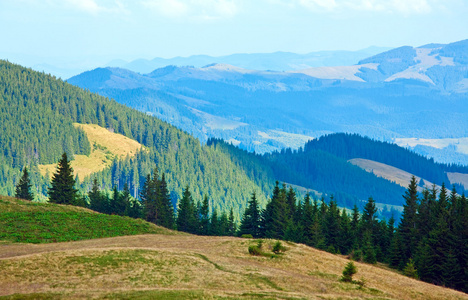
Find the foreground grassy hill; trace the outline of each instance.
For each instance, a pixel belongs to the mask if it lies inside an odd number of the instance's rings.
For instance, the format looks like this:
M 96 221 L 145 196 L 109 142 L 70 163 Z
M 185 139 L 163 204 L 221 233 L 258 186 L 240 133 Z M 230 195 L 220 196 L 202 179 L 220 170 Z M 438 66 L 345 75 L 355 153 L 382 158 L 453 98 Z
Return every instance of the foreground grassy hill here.
M 258 244 L 257 240 L 228 237 L 205 237 L 173 233 L 142 221 L 113 216 L 105 216 L 80 208 L 49 204 L 32 203 L 6 197 L 0 197 L 0 232 L 9 232 L 10 237 L 16 232 L 25 232 L 34 228 L 34 235 L 41 237 L 44 232 L 50 232 L 58 237 L 72 231 L 81 241 L 53 243 L 53 239 L 42 237 L 39 244 L 13 243 L 12 241 L 26 242 L 24 239 L 12 240 L 2 234 L 0 246 L 0 299 L 169 299 L 468 299 L 468 295 L 408 278 L 389 270 L 370 265 L 356 263 L 358 270 L 356 278 L 365 282 L 364 286 L 339 281 L 342 270 L 348 261 L 345 257 L 330 254 L 301 244 L 285 243 L 286 251 L 277 257 L 250 256 L 247 247 Z M 90 232 L 99 232 L 107 228 L 105 236 L 115 236 L 110 238 L 91 239 Z M 274 240 L 264 240 L 262 250 L 270 254 Z M 152 234 L 125 236 L 118 235 L 139 233 L 153 233 Z M 124 232 L 124 228 L 140 228 L 131 232 Z M 61 240 L 74 240 L 68 237 Z
M 4 243 L 12 242 L 31 243 L 46 243 L 71 241 L 127 235 L 146 234 L 174 234 L 175 232 L 138 219 L 109 215 L 100 214 L 84 208 L 64 205 L 51 204 L 32 202 L 4 196 L 0 196 L 0 240 Z

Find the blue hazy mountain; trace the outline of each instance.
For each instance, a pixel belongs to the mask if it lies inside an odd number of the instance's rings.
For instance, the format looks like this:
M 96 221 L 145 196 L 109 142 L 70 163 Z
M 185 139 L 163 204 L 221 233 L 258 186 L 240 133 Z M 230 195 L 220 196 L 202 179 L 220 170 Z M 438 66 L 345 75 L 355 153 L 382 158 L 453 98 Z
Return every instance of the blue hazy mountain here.
M 123 68 L 144 74 L 169 65 L 202 67 L 211 64 L 227 64 L 246 69 L 261 70 L 287 71 L 304 69 L 312 67 L 333 66 L 337 66 L 355 64 L 362 59 L 390 49 L 390 48 L 372 46 L 368 48 L 356 51 L 322 51 L 303 54 L 299 54 L 287 52 L 263 53 L 241 54 L 235 54 L 224 56 L 215 57 L 206 55 L 195 55 L 187 57 L 176 57 L 167 59 L 161 58 L 155 58 L 151 60 L 143 59 L 139 59 L 129 62 L 121 61 L 112 61 L 107 64 L 108 67 L 116 67 Z
M 430 139 L 465 138 L 468 125 L 468 105 L 467 101 L 468 83 L 468 40 L 446 45 L 434 44 L 414 48 L 409 46 L 397 48 L 362 59 L 357 64 L 338 67 L 318 67 L 285 72 L 251 70 L 224 64 L 213 64 L 202 67 L 184 67 L 170 66 L 156 69 L 149 73 L 142 74 L 119 68 L 101 68 L 83 73 L 70 79 L 71 83 L 112 98 L 119 102 L 154 115 L 191 133 L 202 140 L 212 137 L 222 138 L 244 149 L 259 152 L 273 151 L 286 147 L 298 148 L 308 140 L 327 133 L 338 132 L 356 133 L 385 141 L 409 138 Z

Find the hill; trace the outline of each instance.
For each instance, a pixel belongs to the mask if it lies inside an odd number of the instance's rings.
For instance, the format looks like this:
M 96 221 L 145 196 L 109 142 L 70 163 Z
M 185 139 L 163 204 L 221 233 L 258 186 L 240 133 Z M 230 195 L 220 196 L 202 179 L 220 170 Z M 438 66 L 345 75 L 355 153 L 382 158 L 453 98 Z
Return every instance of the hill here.
M 123 152 L 119 152 L 112 146 L 116 158 L 126 153 L 131 154 L 119 159 L 106 158 L 106 166 L 112 159 L 112 164 L 90 177 L 80 178 L 80 187 L 83 192 L 88 192 L 93 177 L 97 177 L 101 187 L 110 190 L 114 185 L 121 189 L 127 182 L 133 195 L 137 196 L 147 174 L 151 173 L 156 166 L 161 173 L 166 173 L 166 179 L 174 205 L 188 184 L 196 200 L 201 200 L 204 193 L 213 201 L 212 207 L 220 211 L 228 211 L 232 206 L 238 219 L 251 191 L 257 191 L 262 202 L 266 200 L 265 194 L 270 192 L 261 189 L 253 182 L 222 153 L 208 146 L 201 144 L 197 139 L 167 123 L 141 112 L 136 111 L 103 97 L 73 86 L 51 76 L 36 72 L 5 61 L 0 61 L 0 116 L 1 121 L 0 152 L 0 194 L 13 195 L 15 185 L 24 166 L 28 166 L 36 193 L 40 197 L 46 193 L 50 181 L 40 174 L 39 166 L 55 164 L 63 152 L 67 152 L 70 157 L 76 156 L 77 161 L 84 158 L 93 160 L 93 155 L 99 152 L 101 156 L 106 154 L 104 150 L 94 149 L 98 144 L 104 147 L 110 142 L 97 135 L 93 136 L 92 132 L 113 132 L 112 139 L 119 137 L 118 142 L 132 140 L 128 145 L 134 145 Z M 144 150 L 136 152 L 139 147 L 144 147 Z M 93 139 L 99 140 L 94 144 Z
M 92 124 L 79 124 L 75 123 L 74 126 L 84 131 L 90 143 L 90 155 L 74 155 L 71 165 L 74 171 L 74 174 L 83 179 L 88 176 L 109 167 L 114 159 L 122 159 L 127 156 L 134 157 L 138 151 L 142 150 L 143 146 L 139 143 L 121 134 L 115 133 L 105 128 Z M 47 165 L 39 165 L 39 169 L 42 175 L 48 177 L 56 171 L 57 164 L 49 164 Z
M 0 295 L 8 299 L 30 298 L 39 299 L 87 298 L 104 299 L 252 299 L 422 299 L 468 299 L 466 294 L 412 279 L 381 267 L 354 262 L 359 272 L 354 276 L 365 283 L 361 289 L 358 284 L 339 282 L 341 272 L 349 260 L 342 256 L 335 255 L 300 244 L 288 243 L 286 252 L 275 258 L 248 255 L 248 247 L 258 242 L 254 240 L 226 237 L 203 237 L 188 235 L 157 235 L 119 237 L 84 241 L 35 245 L 27 244 L 0 245 Z M 264 240 L 263 248 L 269 252 L 274 240 Z
M 51 204 L 32 202 L 4 196 L 0 196 L 0 240 L 4 243 L 47 243 L 73 241 L 128 235 L 149 234 L 178 234 L 178 233 L 142 220 L 112 215 L 106 215 L 97 213 L 87 209 L 73 206 Z M 2 248 L 0 253 L 5 254 Z
M 310 68 L 288 72 L 267 71 L 236 67 L 220 63 L 201 67 L 173 66 L 164 67 L 145 74 L 138 74 L 128 70 L 114 68 L 96 69 L 70 78 L 68 82 L 112 98 L 131 107 L 154 115 L 191 133 L 202 141 L 213 137 L 231 141 L 243 149 L 262 153 L 289 148 L 298 148 L 306 141 L 329 133 L 342 132 L 355 133 L 386 141 L 398 139 L 456 139 L 465 138 L 468 118 L 465 107 L 468 75 L 465 57 L 467 40 L 449 44 L 416 47 L 404 46 L 363 59 L 358 64 L 341 66 Z M 468 157 L 455 142 L 450 142 L 451 147 L 434 151 L 417 147 L 413 149 L 419 153 L 432 155 L 443 163 L 466 163 Z

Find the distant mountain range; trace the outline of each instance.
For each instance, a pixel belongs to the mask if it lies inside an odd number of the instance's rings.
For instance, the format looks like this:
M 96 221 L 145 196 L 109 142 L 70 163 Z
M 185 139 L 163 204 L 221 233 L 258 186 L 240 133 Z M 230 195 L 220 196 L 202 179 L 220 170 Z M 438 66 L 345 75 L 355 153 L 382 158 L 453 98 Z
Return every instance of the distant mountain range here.
M 185 67 L 169 66 L 157 69 L 147 74 L 139 74 L 129 70 L 117 68 L 99 68 L 70 78 L 68 82 L 115 99 L 119 102 L 154 115 L 191 133 L 202 140 L 212 137 L 222 138 L 249 151 L 264 152 L 277 150 L 287 147 L 297 148 L 310 139 L 332 132 L 345 132 L 356 133 L 387 141 L 399 141 L 400 145 L 412 146 L 416 150 L 423 148 L 424 154 L 436 153 L 440 161 L 449 162 L 468 163 L 465 140 L 459 138 L 467 137 L 468 119 L 468 40 L 445 45 L 431 44 L 415 48 L 407 46 L 394 49 L 361 59 L 357 64 L 338 67 L 316 67 L 284 72 L 252 70 L 226 64 L 213 64 L 202 67 Z M 451 155 L 446 158 L 441 153 L 440 140 L 449 138 L 455 141 L 444 146 Z M 424 144 L 405 143 L 405 139 L 426 139 Z M 257 63 L 263 61 L 258 57 Z
M 197 68 L 212 64 L 227 64 L 246 69 L 259 70 L 285 71 L 298 70 L 314 67 L 350 65 L 355 64 L 360 60 L 387 50 L 391 48 L 373 46 L 368 48 L 356 51 L 325 51 L 313 52 L 305 54 L 299 54 L 287 52 L 238 54 L 215 57 L 206 55 L 195 55 L 187 57 L 176 57 L 167 59 L 161 58 L 155 58 L 151 60 L 139 59 L 128 62 L 121 60 L 114 60 L 107 64 L 107 67 L 118 67 L 141 73 L 148 73 L 158 68 L 165 67 L 169 65 L 180 66 L 191 66 Z

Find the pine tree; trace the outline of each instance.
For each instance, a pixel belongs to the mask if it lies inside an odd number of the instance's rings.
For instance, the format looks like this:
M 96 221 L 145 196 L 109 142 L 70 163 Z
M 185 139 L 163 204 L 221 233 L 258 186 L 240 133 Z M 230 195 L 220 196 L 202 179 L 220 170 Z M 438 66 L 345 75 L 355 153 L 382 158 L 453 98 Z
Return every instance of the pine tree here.
M 159 209 L 160 213 L 160 218 L 159 225 L 163 226 L 167 228 L 173 228 L 175 220 L 174 214 L 174 210 L 165 177 L 164 172 L 159 183 L 159 200 L 158 202 L 160 205 Z
M 200 224 L 199 233 L 202 235 L 208 235 L 210 234 L 209 229 L 210 222 L 209 209 L 209 202 L 208 197 L 209 196 L 205 195 L 201 206 L 199 214 L 200 216 Z
M 23 172 L 23 174 L 18 183 L 16 186 L 15 193 L 15 197 L 31 201 L 35 198 L 31 190 L 32 185 L 31 184 L 29 174 L 27 170 L 27 167 L 24 167 Z
M 248 206 L 243 215 L 239 229 L 239 235 L 247 234 L 251 234 L 251 235 L 256 238 L 261 236 L 260 228 L 260 219 L 261 217 L 259 209 L 258 202 L 254 191 L 251 198 L 248 203 Z
M 94 178 L 92 187 L 88 195 L 90 201 L 89 206 L 92 210 L 103 213 L 109 213 L 110 211 L 108 198 L 99 190 L 99 185 L 97 179 L 98 178 Z
M 195 215 L 195 211 L 194 213 L 195 208 L 191 194 L 188 185 L 187 185 L 183 192 L 183 196 L 180 200 L 178 207 L 178 213 L 176 222 L 177 230 L 191 233 L 195 233 L 197 229 L 196 225 Z
M 413 176 L 404 196 L 405 201 L 404 208 L 399 229 L 401 238 L 403 259 L 405 264 L 410 258 L 414 257 L 418 243 L 417 219 L 418 201 L 417 182 L 415 176 Z
M 228 222 L 228 235 L 230 236 L 234 236 L 236 233 L 237 229 L 237 225 L 235 221 L 234 216 L 233 208 L 231 206 Z
M 53 203 L 62 204 L 73 204 L 77 202 L 79 196 L 78 191 L 75 187 L 75 180 L 73 174 L 73 169 L 72 169 L 66 153 L 62 153 L 62 157 L 58 163 L 57 169 L 53 176 L 51 183 L 51 186 L 48 191 L 49 197 L 49 201 Z

